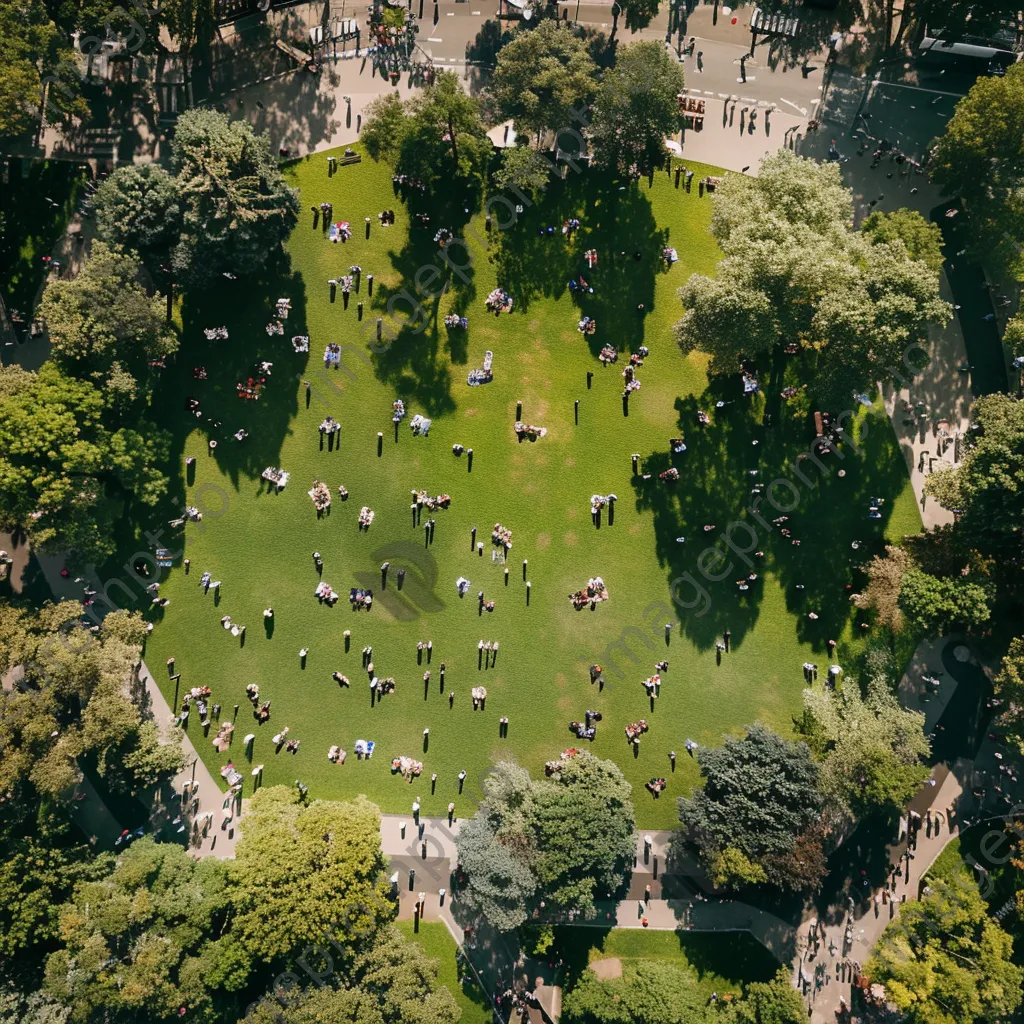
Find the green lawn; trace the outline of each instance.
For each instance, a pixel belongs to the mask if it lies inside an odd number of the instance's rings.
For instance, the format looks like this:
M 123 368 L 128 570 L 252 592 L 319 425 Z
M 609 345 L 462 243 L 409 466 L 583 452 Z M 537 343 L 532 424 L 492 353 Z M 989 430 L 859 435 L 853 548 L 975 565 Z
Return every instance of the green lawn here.
M 667 755 L 690 737 L 704 745 L 759 719 L 788 734 L 800 703 L 802 661 L 825 662 L 825 640 L 835 637 L 843 664 L 852 663 L 864 643 L 848 599 L 854 561 L 921 523 L 893 432 L 879 407 L 859 414 L 861 455 L 845 455 L 843 479 L 790 465 L 811 439 L 806 416 L 778 402 L 778 389 L 763 375 L 773 427 L 759 426 L 765 399 L 744 400 L 738 377 L 708 385 L 702 357 L 682 358 L 670 332 L 681 311 L 676 290 L 691 272 L 713 272 L 717 250 L 708 230 L 711 200 L 676 190 L 667 174 L 626 189 L 593 173 L 556 184 L 511 232 L 487 235 L 480 212 L 473 216 L 472 267 L 452 276 L 451 291 L 428 306 L 426 330 L 406 326 L 382 354 L 370 354 L 374 316 L 408 308 L 398 289 L 430 284 L 430 262 L 443 267 L 431 230 L 409 229 L 386 168 L 367 160 L 328 178 L 323 154 L 293 168 L 304 212 L 289 245 L 289 258 L 255 281 L 221 282 L 211 298 L 182 306 L 183 351 L 161 390 L 159 414 L 174 433 L 174 502 L 200 504 L 206 518 L 187 530 L 191 575 L 176 567 L 160 592 L 169 599 L 145 654 L 170 699 L 176 695 L 162 665 L 173 654 L 183 687 L 208 684 L 226 712 L 241 704 L 233 756 L 244 762 L 240 738 L 252 730 L 266 784 L 308 782 L 312 796 L 342 798 L 365 792 L 387 812 L 406 812 L 417 795 L 427 815 L 472 812 L 489 764 L 514 757 L 536 774 L 573 741 L 566 727 L 591 707 L 605 715 L 592 751 L 617 760 L 632 783 L 641 827 L 670 826 L 676 819 L 675 800 L 698 780 L 696 762 L 683 755 L 672 775 Z M 742 561 L 694 607 L 686 581 L 671 592 L 672 580 L 696 570 L 699 552 L 746 509 L 755 467 L 765 484 L 781 475 L 798 483 L 799 502 L 788 524 L 801 546 L 762 529 L 756 583 L 739 593 Z M 624 418 L 621 366 L 602 367 L 595 356 L 604 343 L 651 349 Z M 566 283 L 592 246 L 601 254 L 583 310 L 597 320 L 597 335 L 584 337 Z M 452 494 L 451 510 L 437 512 L 433 545 L 410 522 L 412 488 Z M 376 278 L 372 300 L 364 283 L 347 311 L 329 301 L 327 282 L 356 263 Z M 311 224 L 310 206 L 326 199 L 356 232 L 349 244 L 334 246 Z M 373 709 L 359 650 L 371 643 L 378 675 L 396 677 L 399 689 Z M 235 386 L 261 358 L 275 363 L 262 401 L 240 402 Z M 497 521 L 514 530 L 508 584 L 490 555 L 489 530 Z M 393 434 L 390 405 L 400 395 L 410 411 L 434 417 L 429 437 L 411 437 L 407 421 Z M 602 575 L 612 598 L 591 611 L 574 612 L 566 595 Z M 313 549 L 325 557 L 323 579 L 345 596 L 333 609 L 316 604 Z M 393 756 L 422 757 L 426 777 L 411 787 L 389 773 Z M 272 722 L 256 728 L 244 696 L 250 681 L 272 702 Z M 513 315 L 489 316 L 483 300 L 499 280 L 517 300 Z M 682 434 L 690 450 L 674 458 L 682 479 L 671 488 L 656 477 L 669 462 L 668 439 Z M 318 520 L 306 492 L 316 477 L 336 492 L 330 515 Z M 320 451 L 317 426 L 328 412 L 343 425 L 339 452 Z M 663 656 L 671 663 L 654 710 L 640 685 Z M 617 493 L 614 523 L 591 524 L 590 495 Z M 519 399 L 525 420 L 548 428 L 545 439 L 518 444 L 512 430 Z M 537 231 L 574 213 L 584 226 L 572 244 Z M 293 300 L 284 338 L 264 330 L 279 295 Z M 268 465 L 284 467 L 292 479 L 282 494 L 267 493 L 258 475 Z M 354 584 L 375 589 L 373 612 L 353 612 L 344 598 Z M 493 350 L 494 383 L 470 389 L 465 375 Z M 297 755 L 275 754 L 270 737 L 286 724 L 302 745 Z M 342 371 L 322 369 L 323 346 L 332 340 L 349 346 Z M 498 665 L 477 670 L 479 639 L 500 641 Z M 634 757 L 622 727 L 642 717 L 651 725 Z M 424 688 L 416 641 L 433 640 L 432 681 Z M 194 720 L 189 732 L 214 771 L 223 763 Z M 469 331 L 449 334 L 441 320 L 453 308 L 469 316 Z M 220 603 L 197 588 L 203 570 L 224 581 Z M 249 627 L 244 647 L 219 625 L 224 613 Z M 377 740 L 374 760 L 360 763 L 351 753 L 356 738 Z M 655 802 L 642 786 L 654 775 L 669 776 L 669 790 Z M 731 630 L 733 651 L 716 666 L 714 643 L 725 627 Z M 589 684 L 588 664 L 602 661 L 608 682 L 601 693 Z M 226 323 L 230 341 L 207 343 L 201 328 Z M 357 514 L 364 503 L 377 512 L 369 532 L 357 531 Z M 867 496 L 886 498 L 882 520 L 867 519 Z M 677 247 L 680 262 L 667 270 L 657 257 L 666 243 Z M 310 333 L 310 356 L 293 354 L 289 337 Z M 450 452 L 455 441 L 476 450 L 472 469 Z M 632 452 L 642 453 L 650 481 L 632 478 Z M 488 689 L 486 710 L 472 711 L 470 687 Z M 350 751 L 344 767 L 326 761 L 332 743 Z M 398 226 L 381 230 L 375 214 L 396 208 Z M 476 592 L 496 601 L 495 613 L 478 615 Z M 192 394 L 207 415 L 198 420 L 183 409 Z M 715 412 L 711 428 L 696 426 L 697 408 Z M 198 458 L 195 480 L 185 480 L 184 457 Z M 455 595 L 459 574 L 472 580 L 469 597 Z M 485 544 L 482 559 L 471 551 L 471 528 Z M 393 569 L 382 592 L 379 565 L 387 558 Z M 397 567 L 409 569 L 403 592 L 394 588 Z M 351 677 L 351 690 L 332 682 L 334 669 Z M 274 629 L 265 632 L 262 611 L 275 607 Z M 509 738 L 498 738 L 500 716 L 510 718 Z M 363 325 L 357 321 L 356 299 L 369 303 Z M 192 367 L 203 364 L 209 379 L 192 380 Z M 465 791 L 458 795 L 458 770 L 469 772 Z M 231 439 L 240 426 L 251 434 L 242 445 Z M 666 647 L 663 624 L 679 619 Z M 210 436 L 220 441 L 215 458 L 206 453 Z M 532 585 L 528 606 L 521 561 Z
M 608 931 L 580 928 L 565 928 L 556 931 L 557 948 L 566 961 L 566 985 L 570 986 L 581 971 L 588 965 L 605 958 L 663 960 L 690 966 L 697 973 L 701 995 L 707 999 L 713 993 L 740 992 L 746 983 L 770 980 L 779 969 L 779 963 L 756 939 L 745 933 L 722 934 L 615 929 Z
M 458 948 L 446 926 L 439 922 L 420 922 L 418 931 L 414 931 L 413 921 L 395 922 L 407 939 L 418 942 L 430 956 L 439 961 L 438 981 L 449 988 L 462 1010 L 461 1024 L 486 1024 L 493 1019 L 485 995 L 474 982 L 468 981 L 461 983 L 456 958 Z

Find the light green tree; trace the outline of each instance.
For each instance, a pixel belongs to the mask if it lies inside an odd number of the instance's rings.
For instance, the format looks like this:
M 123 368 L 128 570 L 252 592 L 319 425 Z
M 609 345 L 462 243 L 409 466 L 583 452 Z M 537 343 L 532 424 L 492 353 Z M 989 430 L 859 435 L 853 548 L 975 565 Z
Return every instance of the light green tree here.
M 181 207 L 177 181 L 158 163 L 123 165 L 105 180 L 97 191 L 94 208 L 99 233 L 106 241 L 140 253 L 145 258 L 165 258 L 171 246 L 176 244 L 181 224 Z

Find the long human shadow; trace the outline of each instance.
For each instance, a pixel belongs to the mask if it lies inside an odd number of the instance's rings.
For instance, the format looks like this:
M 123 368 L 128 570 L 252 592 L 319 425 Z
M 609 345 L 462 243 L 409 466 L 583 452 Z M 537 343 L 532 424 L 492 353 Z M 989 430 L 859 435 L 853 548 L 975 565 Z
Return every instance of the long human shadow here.
M 728 628 L 737 647 L 758 621 L 765 577 L 769 573 L 783 585 L 787 609 L 796 617 L 798 638 L 822 650 L 857 615 L 849 597 L 865 581 L 860 566 L 884 548 L 886 528 L 906 477 L 905 466 L 887 416 L 878 408 L 867 413 L 868 428 L 858 440 L 859 453 L 849 445 L 811 460 L 807 455 L 815 435 L 811 416 L 785 407 L 764 427 L 765 396 L 744 397 L 739 376 L 713 378 L 705 394 L 677 399 L 678 431 L 687 451 L 673 455 L 666 438 L 665 448 L 643 459 L 642 476 L 633 478 L 637 509 L 653 511 L 657 556 L 675 585 L 673 596 L 684 632 L 702 649 L 711 648 Z M 678 481 L 662 481 L 658 475 L 672 465 L 680 471 Z M 871 498 L 881 499 L 879 518 L 870 518 Z M 698 425 L 698 410 L 711 415 L 711 425 Z M 721 558 L 701 553 L 713 546 L 723 553 Z
M 596 333 L 584 336 L 595 357 L 606 344 L 623 346 L 623 339 L 634 339 L 641 345 L 645 318 L 654 309 L 655 279 L 663 267 L 660 255 L 669 238 L 668 230 L 658 227 L 649 199 L 636 184 L 595 169 L 577 173 L 569 169 L 565 181 L 554 175 L 540 200 L 522 213 L 513 227 L 502 233 L 495 259 L 499 283 L 515 298 L 519 312 L 526 312 L 537 297 L 559 298 L 572 291 L 581 315 L 589 316 L 598 323 Z M 581 227 L 570 235 L 562 235 L 562 226 L 568 218 L 578 218 Z M 590 249 L 597 253 L 597 265 L 591 266 L 585 255 Z

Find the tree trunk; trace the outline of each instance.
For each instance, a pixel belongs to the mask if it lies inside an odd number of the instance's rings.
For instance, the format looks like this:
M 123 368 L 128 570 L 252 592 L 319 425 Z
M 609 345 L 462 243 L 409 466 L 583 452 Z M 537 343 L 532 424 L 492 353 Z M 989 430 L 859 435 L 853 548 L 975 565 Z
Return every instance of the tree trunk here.
M 448 122 L 448 126 L 451 143 L 452 151 L 455 167 L 455 173 L 458 174 L 459 164 L 459 160 L 458 156 L 455 129 L 451 118 L 449 115 Z

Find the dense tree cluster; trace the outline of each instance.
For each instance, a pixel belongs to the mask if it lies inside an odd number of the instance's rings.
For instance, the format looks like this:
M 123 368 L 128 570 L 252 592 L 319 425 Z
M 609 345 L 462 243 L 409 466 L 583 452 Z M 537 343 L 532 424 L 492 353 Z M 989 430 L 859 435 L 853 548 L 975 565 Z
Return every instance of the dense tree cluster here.
M 559 763 L 559 769 L 549 778 L 534 780 L 515 763 L 499 762 L 484 782 L 485 798 L 474 817 L 463 824 L 457 839 L 459 869 L 465 877 L 464 901 L 484 914 L 495 927 L 507 931 L 523 923 L 542 900 L 550 913 L 594 917 L 596 899 L 617 893 L 634 854 L 634 816 L 631 788 L 615 764 L 582 752 Z
M 823 799 L 819 787 L 820 769 L 806 743 L 788 742 L 760 724 L 748 728 L 743 738 L 727 738 L 721 747 L 701 749 L 698 756 L 703 784 L 692 796 L 678 801 L 683 839 L 695 846 L 716 885 L 734 887 L 767 882 L 798 890 L 816 887 L 825 871 L 820 826 Z
M 847 408 L 855 393 L 870 392 L 889 366 L 902 366 L 905 354 L 925 339 L 929 322 L 948 319 L 950 308 L 939 296 L 934 237 L 908 212 L 872 221 L 865 232 L 852 231 L 852 198 L 835 164 L 819 164 L 784 150 L 763 160 L 758 177 L 729 175 L 715 195 L 712 231 L 724 254 L 714 278 L 694 274 L 680 291 L 685 313 L 675 329 L 684 354 L 700 349 L 710 355 L 712 373 L 736 373 L 744 360 L 753 360 L 793 343 L 806 350 L 805 374 L 814 397 L 825 407 Z
M 173 177 L 160 170 L 121 167 L 104 183 L 97 195 L 97 218 L 103 238 L 129 249 L 136 249 L 154 266 L 160 259 L 169 259 L 177 282 L 200 288 L 222 273 L 248 274 L 261 268 L 277 251 L 297 221 L 298 201 L 296 193 L 284 181 L 266 134 L 257 134 L 250 123 L 209 109 L 192 109 L 182 114 L 177 121 L 172 148 Z

